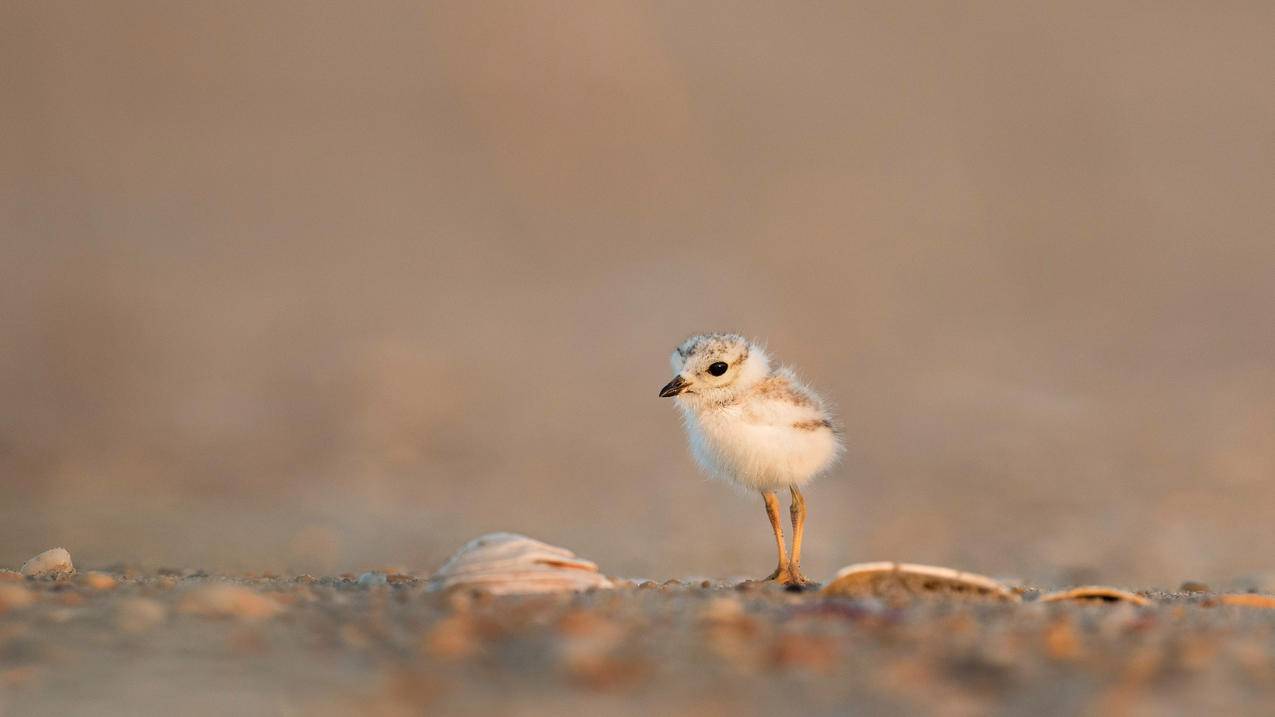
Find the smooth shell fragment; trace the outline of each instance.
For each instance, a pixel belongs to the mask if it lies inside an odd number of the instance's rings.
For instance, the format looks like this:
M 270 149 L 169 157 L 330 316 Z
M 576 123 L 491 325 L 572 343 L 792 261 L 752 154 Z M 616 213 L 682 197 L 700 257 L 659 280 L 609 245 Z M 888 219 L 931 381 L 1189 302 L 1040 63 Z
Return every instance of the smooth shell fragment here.
M 1065 590 L 1051 592 L 1040 597 L 1038 602 L 1077 602 L 1128 603 L 1141 606 L 1151 605 L 1151 601 L 1147 598 L 1138 594 L 1116 588 L 1104 586 L 1083 586 Z
M 952 598 L 981 601 L 1021 603 L 1021 597 L 1003 584 L 986 576 L 941 567 L 892 562 L 857 563 L 841 569 L 821 592 L 825 595 L 851 597 L 878 597 L 896 602 L 916 598 Z
M 455 553 L 431 578 L 431 589 L 440 590 L 461 586 L 493 594 L 521 594 L 580 591 L 596 588 L 607 589 L 614 587 L 612 581 L 600 573 L 593 562 L 579 558 L 571 551 L 513 533 L 491 533 L 472 540 Z
M 1211 599 L 1204 604 L 1210 607 L 1217 605 L 1271 609 L 1275 609 L 1275 596 L 1247 593 L 1238 594 L 1223 594 Z
M 71 560 L 71 555 L 67 550 L 61 547 L 57 547 L 43 552 L 29 559 L 21 566 L 20 571 L 22 575 L 30 577 L 53 577 L 72 574 L 75 570 Z

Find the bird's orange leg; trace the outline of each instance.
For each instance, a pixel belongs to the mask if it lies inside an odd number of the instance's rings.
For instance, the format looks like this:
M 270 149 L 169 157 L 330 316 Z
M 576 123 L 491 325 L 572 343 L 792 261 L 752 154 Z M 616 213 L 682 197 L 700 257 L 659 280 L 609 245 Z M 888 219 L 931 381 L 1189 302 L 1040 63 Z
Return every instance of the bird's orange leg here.
M 789 564 L 789 580 L 787 584 L 805 585 L 812 582 L 802 574 L 800 566 L 804 527 L 806 516 L 806 503 L 803 495 L 795 485 L 790 487 L 792 501 L 790 507 L 790 513 L 794 534 L 793 543 L 792 558 Z
M 789 576 L 789 563 L 780 516 L 778 499 L 773 491 L 761 491 L 768 517 L 770 520 L 777 544 L 778 554 L 778 565 L 775 571 L 766 580 L 777 580 L 787 584 Z

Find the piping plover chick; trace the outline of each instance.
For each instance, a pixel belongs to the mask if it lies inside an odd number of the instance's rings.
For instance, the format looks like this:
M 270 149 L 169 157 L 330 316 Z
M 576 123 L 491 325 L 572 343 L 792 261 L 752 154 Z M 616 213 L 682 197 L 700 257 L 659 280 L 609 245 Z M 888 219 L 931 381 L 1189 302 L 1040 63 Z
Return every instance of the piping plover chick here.
M 689 337 L 676 348 L 670 359 L 675 376 L 658 394 L 662 397 L 675 397 L 683 416 L 694 458 L 708 474 L 760 492 L 778 545 L 778 566 L 768 579 L 799 586 L 810 582 L 799 569 L 807 505 L 799 488 L 831 467 L 842 451 L 840 436 L 823 401 L 787 368 L 772 369 L 764 347 L 734 334 L 707 334 Z M 786 549 L 776 491 L 786 488 L 791 492 L 790 516 L 794 535 L 791 560 Z

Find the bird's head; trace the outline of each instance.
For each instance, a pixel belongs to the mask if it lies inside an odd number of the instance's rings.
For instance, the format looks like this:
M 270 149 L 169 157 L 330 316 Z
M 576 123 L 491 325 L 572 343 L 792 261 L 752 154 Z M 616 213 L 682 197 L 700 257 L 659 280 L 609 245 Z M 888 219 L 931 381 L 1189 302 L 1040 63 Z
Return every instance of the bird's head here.
M 693 336 L 682 342 L 669 357 L 675 377 L 659 391 L 661 397 L 679 397 L 692 402 L 713 402 L 725 399 L 765 378 L 770 369 L 769 360 L 763 347 L 736 334 L 706 334 Z

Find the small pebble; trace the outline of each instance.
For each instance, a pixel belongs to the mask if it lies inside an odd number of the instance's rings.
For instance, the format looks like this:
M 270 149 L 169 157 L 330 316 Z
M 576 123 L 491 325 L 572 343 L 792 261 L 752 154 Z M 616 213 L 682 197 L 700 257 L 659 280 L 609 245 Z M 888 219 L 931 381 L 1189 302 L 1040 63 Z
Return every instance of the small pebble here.
M 43 552 L 31 558 L 22 565 L 20 571 L 22 575 L 29 577 L 54 577 L 72 574 L 74 570 L 70 554 L 65 548 L 57 547 Z
M 115 611 L 115 624 L 122 631 L 132 633 L 142 632 L 150 629 L 165 621 L 168 613 L 167 608 L 161 603 L 155 600 L 139 597 L 126 599 L 120 602 Z
M 1187 581 L 1182 583 L 1179 589 L 1181 592 L 1188 593 L 1205 593 L 1212 592 L 1210 586 L 1202 582 L 1196 581 Z
M 343 644 L 348 647 L 358 649 L 367 649 L 373 642 L 372 638 L 362 629 L 357 625 L 353 623 L 346 623 L 340 627 L 338 634 Z
M 83 584 L 92 589 L 102 591 L 114 589 L 118 585 L 118 581 L 112 576 L 105 573 L 95 571 L 91 571 L 83 575 L 82 580 Z
M 30 605 L 36 600 L 28 589 L 22 585 L 16 585 L 4 583 L 0 583 L 0 615 L 11 610 L 25 607 Z
M 229 583 L 213 583 L 196 588 L 186 593 L 178 605 L 178 612 L 217 618 L 237 618 L 247 620 L 258 620 L 272 617 L 282 610 L 282 606 L 275 600 L 249 588 Z
M 364 587 L 388 585 L 388 578 L 385 573 L 372 571 L 363 573 L 358 577 L 357 584 Z
M 1047 654 L 1054 659 L 1064 661 L 1071 661 L 1079 659 L 1083 656 L 1083 649 L 1080 635 L 1071 621 L 1065 617 L 1056 620 L 1046 628 L 1043 634 L 1045 649 Z
M 436 623 L 425 635 L 422 642 L 422 648 L 428 655 L 445 660 L 457 660 L 469 657 L 476 653 L 480 647 L 474 624 L 473 618 L 466 614 L 456 614 L 443 619 Z
M 839 658 L 836 641 L 823 636 L 790 634 L 779 636 L 771 649 L 771 659 L 776 666 L 787 669 L 792 669 L 823 673 L 830 671 Z
M 62 624 L 70 621 L 80 614 L 80 611 L 72 608 L 61 607 L 63 608 L 55 608 L 43 613 L 41 617 L 46 622 L 53 624 Z
M 701 619 L 708 622 L 730 622 L 736 620 L 744 615 L 743 603 L 736 597 L 732 595 L 713 598 L 707 602 L 700 612 Z

